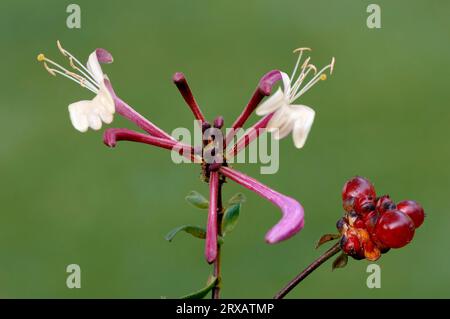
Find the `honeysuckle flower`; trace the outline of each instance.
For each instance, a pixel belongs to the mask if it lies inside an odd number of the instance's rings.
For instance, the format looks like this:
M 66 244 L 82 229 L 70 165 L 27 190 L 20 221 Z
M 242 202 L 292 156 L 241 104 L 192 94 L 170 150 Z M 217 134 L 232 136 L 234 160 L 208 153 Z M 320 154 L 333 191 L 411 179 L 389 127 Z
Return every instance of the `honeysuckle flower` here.
M 107 50 L 99 48 L 90 54 L 86 66 L 85 66 L 67 50 L 62 47 L 59 41 L 57 41 L 57 47 L 64 57 L 68 58 L 72 71 L 49 59 L 43 54 L 39 54 L 37 58 L 39 62 L 42 62 L 46 70 L 53 76 L 60 75 L 75 82 L 94 93 L 95 97 L 91 100 L 81 101 L 73 103 L 69 105 L 70 118 L 73 125 L 79 132 L 86 132 L 89 127 L 95 130 L 99 130 L 102 126 L 102 122 L 108 124 L 112 123 L 114 113 L 116 112 L 131 121 L 150 134 L 156 137 L 165 139 L 174 140 L 170 135 L 162 130 L 140 114 L 125 102 L 118 97 L 114 91 L 108 77 L 103 73 L 100 63 L 113 63 L 113 57 Z
M 274 244 L 291 237 L 300 231 L 304 226 L 304 208 L 294 199 L 277 192 L 256 180 L 240 172 L 228 167 L 221 167 L 220 172 L 228 178 L 234 181 L 273 203 L 275 205 L 279 207 L 282 213 L 282 217 L 280 221 L 268 231 L 265 237 L 267 243 Z
M 102 126 L 102 122 L 109 124 L 113 121 L 113 116 L 115 112 L 115 104 L 111 95 L 104 82 L 107 77 L 103 72 L 99 63 L 113 63 L 113 56 L 107 51 L 103 49 L 97 49 L 91 53 L 85 66 L 69 52 L 62 47 L 58 40 L 57 44 L 60 51 L 63 55 L 69 59 L 71 66 L 75 72 L 70 71 L 53 61 L 49 59 L 43 54 L 38 54 L 38 61 L 42 62 L 49 73 L 55 76 L 59 74 L 79 84 L 94 93 L 95 97 L 91 100 L 84 100 L 73 103 L 68 106 L 71 121 L 74 128 L 81 132 L 85 132 L 90 128 L 94 130 L 99 130 Z
M 282 139 L 291 132 L 292 133 L 294 143 L 297 148 L 302 148 L 305 143 L 312 126 L 314 120 L 315 114 L 314 110 L 306 105 L 294 104 L 299 98 L 318 82 L 327 78 L 325 71 L 329 69 L 331 74 L 333 70 L 335 59 L 333 58 L 330 64 L 324 67 L 318 73 L 315 66 L 309 63 L 310 58 L 306 59 L 301 66 L 298 77 L 296 76 L 302 57 L 304 51 L 310 51 L 310 48 L 300 48 L 293 51 L 299 53 L 298 59 L 292 74 L 290 77 L 285 73 L 281 72 L 283 86 L 283 90 L 280 88 L 269 98 L 258 106 L 256 110 L 256 115 L 265 116 L 274 112 L 274 114 L 267 126 L 268 131 L 274 132 L 276 139 Z M 315 75 L 304 85 L 305 80 L 311 72 Z

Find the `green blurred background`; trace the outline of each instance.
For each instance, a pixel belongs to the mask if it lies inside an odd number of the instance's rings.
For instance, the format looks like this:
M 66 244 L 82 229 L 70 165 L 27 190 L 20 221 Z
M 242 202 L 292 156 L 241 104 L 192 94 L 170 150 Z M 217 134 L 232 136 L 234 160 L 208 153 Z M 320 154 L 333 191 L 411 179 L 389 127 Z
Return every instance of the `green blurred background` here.
M 112 150 L 103 145 L 101 132 L 77 133 L 69 122 L 67 104 L 93 95 L 68 81 L 49 76 L 35 58 L 40 51 L 61 62 L 55 43 L 57 39 L 83 62 L 95 47 L 105 47 L 114 54 L 115 64 L 104 67 L 120 96 L 168 132 L 179 126 L 192 127 L 192 117 L 171 81 L 172 73 L 183 70 L 208 118 L 223 114 L 227 124 L 233 121 L 247 101 L 263 73 L 277 67 L 290 73 L 296 58 L 290 50 L 302 46 L 313 47 L 312 61 L 320 67 L 336 56 L 335 74 L 309 92 L 301 102 L 315 108 L 317 118 L 305 148 L 297 151 L 289 137 L 280 144 L 281 167 L 276 175 L 259 175 L 259 164 L 236 164 L 239 169 L 303 203 L 306 211 L 306 228 L 293 239 L 273 246 L 264 243 L 264 234 L 281 216 L 274 206 L 232 182 L 225 186 L 225 198 L 241 190 L 248 196 L 237 228 L 226 240 L 223 252 L 223 298 L 270 297 L 287 281 L 321 253 L 313 248 L 321 234 L 333 231 L 342 212 L 339 192 L 345 180 L 359 173 L 373 181 L 379 193 L 389 193 L 395 200 L 412 199 L 422 202 L 428 215 L 425 224 L 418 230 L 413 242 L 403 249 L 391 251 L 377 262 L 382 268 L 382 289 L 367 289 L 366 284 L 368 262 L 351 260 L 345 269 L 332 272 L 330 262 L 314 273 L 289 296 L 295 298 L 450 297 L 450 248 L 448 234 L 450 227 L 450 149 L 449 136 L 450 1 L 376 1 L 381 6 L 382 29 L 366 28 L 366 8 L 370 1 L 77 1 L 82 11 L 82 29 L 69 30 L 65 25 L 67 1 L 32 1 L 2 0 L 0 6 L 1 73 L 0 150 L 0 297 L 59 297 L 63 298 L 98 297 L 154 298 L 177 297 L 202 287 L 211 269 L 203 259 L 203 242 L 182 233 L 170 244 L 163 237 L 173 227 L 187 223 L 203 225 L 207 216 L 185 203 L 184 196 L 192 189 L 207 193 L 196 166 L 172 164 L 169 152 L 128 142 Z M 82 270 L 82 289 L 66 288 L 67 264 L 78 263 Z M 134 126 L 117 116 L 114 127 Z

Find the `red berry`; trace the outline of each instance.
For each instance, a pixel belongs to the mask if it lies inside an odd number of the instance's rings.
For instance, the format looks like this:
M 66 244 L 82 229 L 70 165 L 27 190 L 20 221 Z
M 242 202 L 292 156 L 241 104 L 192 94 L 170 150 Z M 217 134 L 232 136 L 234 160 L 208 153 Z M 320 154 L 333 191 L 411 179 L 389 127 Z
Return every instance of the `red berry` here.
M 353 210 L 358 214 L 361 215 L 365 215 L 375 210 L 375 198 L 370 196 L 363 196 L 355 198 L 353 206 Z
M 343 235 L 340 242 L 340 246 L 343 252 L 348 255 L 354 258 L 355 259 L 364 259 L 364 253 L 361 246 L 358 236 L 354 234 L 349 234 Z
M 425 216 L 424 210 L 423 210 L 422 206 L 415 201 L 410 200 L 406 200 L 397 204 L 397 209 L 399 210 L 410 217 L 413 221 L 415 226 L 415 228 L 417 228 L 421 226 L 424 220 Z
M 396 206 L 394 202 L 390 199 L 389 195 L 386 195 L 379 197 L 376 204 L 376 209 L 379 213 L 383 214 L 385 211 L 390 210 L 395 210 L 396 208 Z
M 362 177 L 357 176 L 352 179 L 346 182 L 343 188 L 342 192 L 342 196 L 344 209 L 348 212 L 353 210 L 354 203 L 356 198 L 360 198 L 360 201 L 366 200 L 374 200 L 376 197 L 375 189 L 371 182 L 366 179 Z
M 361 218 L 356 218 L 354 222 L 353 221 L 353 226 L 356 228 L 364 228 L 366 227 L 365 224 L 364 220 Z
M 365 216 L 364 221 L 365 219 L 365 227 L 369 233 L 370 234 L 372 234 L 374 231 L 380 215 L 378 212 L 379 211 L 373 211 L 371 212 Z
M 404 246 L 409 243 L 412 239 L 414 235 L 415 230 L 414 221 L 405 214 L 400 211 L 396 210 L 386 211 L 380 218 L 375 228 L 374 234 L 379 242 L 380 241 L 383 246 L 389 248 L 400 248 Z

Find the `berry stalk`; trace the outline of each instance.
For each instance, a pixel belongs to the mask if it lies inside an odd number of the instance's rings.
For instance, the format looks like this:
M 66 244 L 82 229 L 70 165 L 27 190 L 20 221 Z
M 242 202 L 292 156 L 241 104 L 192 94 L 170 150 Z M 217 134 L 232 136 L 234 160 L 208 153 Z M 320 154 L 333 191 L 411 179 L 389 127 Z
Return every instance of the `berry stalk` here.
M 339 243 L 337 243 L 328 250 L 318 258 L 306 268 L 293 279 L 283 288 L 274 296 L 274 299 L 282 299 L 294 288 L 309 275 L 326 261 L 336 254 L 341 251 Z

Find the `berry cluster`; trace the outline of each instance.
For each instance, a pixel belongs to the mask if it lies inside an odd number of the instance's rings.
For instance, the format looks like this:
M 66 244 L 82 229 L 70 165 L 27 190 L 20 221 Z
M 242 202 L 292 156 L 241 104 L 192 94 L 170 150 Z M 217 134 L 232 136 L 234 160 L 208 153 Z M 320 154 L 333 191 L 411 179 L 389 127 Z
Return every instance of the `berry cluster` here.
M 386 252 L 391 248 L 400 248 L 408 244 L 413 239 L 416 228 L 420 227 L 424 220 L 425 215 L 422 207 L 417 202 L 410 200 L 402 201 L 396 204 L 392 201 L 388 195 L 377 197 L 374 187 L 371 182 L 364 178 L 360 177 L 356 177 L 346 182 L 342 191 L 342 197 L 345 214 L 337 223 L 337 227 L 341 235 L 340 247 L 344 253 L 351 256 L 355 259 L 365 259 L 373 261 L 377 260 L 381 254 Z

